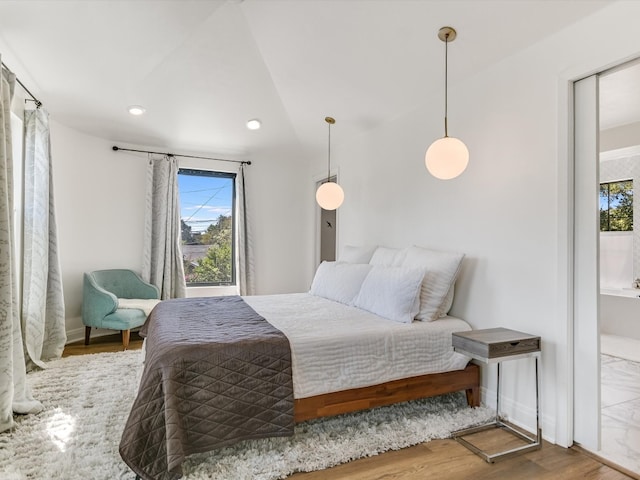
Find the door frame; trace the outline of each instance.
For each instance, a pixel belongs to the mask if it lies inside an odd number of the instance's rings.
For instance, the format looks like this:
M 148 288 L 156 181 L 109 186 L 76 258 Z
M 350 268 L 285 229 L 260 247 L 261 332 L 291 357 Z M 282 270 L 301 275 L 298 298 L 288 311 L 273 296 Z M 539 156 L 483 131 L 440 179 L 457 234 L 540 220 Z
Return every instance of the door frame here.
M 573 288 L 573 413 L 573 441 L 593 452 L 600 451 L 601 426 L 600 403 L 600 348 L 599 277 L 599 215 L 598 196 L 599 174 L 599 72 L 573 83 L 573 95 L 574 101 L 573 116 L 574 150 L 572 166 L 574 182 L 573 197 L 573 268 L 571 273 Z
M 575 250 L 574 246 L 575 204 L 574 188 L 575 184 L 575 160 L 574 84 L 582 79 L 595 75 L 603 75 L 624 67 L 633 62 L 640 62 L 640 58 L 636 52 L 629 56 L 615 59 L 608 63 L 593 64 L 578 66 L 558 77 L 558 169 L 557 173 L 558 203 L 558 321 L 566 327 L 558 339 L 559 344 L 568 346 L 565 352 L 558 352 L 556 359 L 557 385 L 566 385 L 565 389 L 558 389 L 557 408 L 557 417 L 566 419 L 566 422 L 556 422 L 556 444 L 569 448 L 574 442 L 575 383 L 574 378 L 576 366 L 574 360 L 575 345 L 574 264 Z M 599 252 L 592 252 L 594 257 Z
M 312 271 L 315 272 L 320 262 L 320 256 L 321 234 L 320 226 L 321 216 L 321 208 L 317 203 L 315 199 L 315 194 L 320 182 L 326 181 L 327 177 L 326 173 L 313 176 L 313 187 L 314 221 L 314 245 L 313 266 Z M 335 229 L 336 243 L 336 260 L 339 254 L 340 214 L 340 207 L 336 211 Z M 335 178 L 336 183 L 338 183 L 339 177 L 339 168 L 332 169 L 329 174 L 329 178 Z

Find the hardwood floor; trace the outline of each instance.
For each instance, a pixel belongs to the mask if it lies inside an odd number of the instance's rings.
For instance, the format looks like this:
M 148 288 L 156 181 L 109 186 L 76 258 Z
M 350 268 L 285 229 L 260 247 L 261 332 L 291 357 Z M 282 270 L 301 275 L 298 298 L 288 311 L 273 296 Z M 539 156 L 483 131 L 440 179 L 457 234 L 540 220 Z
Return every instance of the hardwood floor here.
M 553 479 L 572 480 L 584 479 L 595 480 L 623 480 L 640 477 L 627 475 L 601 463 L 575 448 L 565 449 L 545 442 L 541 450 L 524 454 L 491 464 L 488 463 L 454 440 L 433 440 L 433 441 L 408 448 L 354 461 L 329 469 L 316 472 L 295 474 L 288 478 L 292 480 L 422 480 L 426 478 L 435 478 L 451 480 L 468 480 L 522 479 L 549 480 Z M 501 451 L 513 436 L 500 429 L 476 434 L 479 438 L 472 443 L 494 451 Z M 501 447 L 492 449 L 491 444 Z
M 426 478 L 433 478 L 450 480 L 465 479 L 481 480 L 498 479 L 560 479 L 564 480 L 579 479 L 591 479 L 614 480 L 631 478 L 573 449 L 565 449 L 546 443 L 540 451 L 528 453 L 492 464 L 487 463 L 454 440 L 434 440 L 413 447 L 355 461 L 326 470 L 308 473 L 300 473 L 290 476 L 291 480 L 333 480 L 337 479 L 360 480 L 422 480 Z
M 116 334 L 97 337 L 90 339 L 90 345 L 84 346 L 84 340 L 77 341 L 66 345 L 62 355 L 64 357 L 75 355 L 123 351 L 122 341 L 120 333 L 114 333 Z M 139 336 L 137 332 L 131 332 L 128 350 L 141 349 L 143 339 Z
M 552 479 L 573 480 L 613 480 L 640 479 L 640 475 L 613 468 L 604 464 L 598 459 L 576 447 L 568 449 L 545 443 L 541 450 L 524 454 L 495 463 L 490 465 L 453 439 L 433 441 L 408 448 L 350 462 L 333 468 L 311 473 L 298 473 L 290 476 L 290 480 L 423 480 L 427 478 L 436 478 L 450 480 L 464 479 L 483 480 L 507 479 L 512 480 L 521 479 L 548 480 Z M 120 334 L 91 338 L 91 345 L 85 346 L 83 340 L 65 346 L 63 356 L 122 351 Z M 490 430 L 467 438 L 475 444 L 488 451 L 501 451 L 516 442 L 511 434 L 500 430 Z M 142 338 L 132 332 L 129 349 L 139 349 L 142 345 Z

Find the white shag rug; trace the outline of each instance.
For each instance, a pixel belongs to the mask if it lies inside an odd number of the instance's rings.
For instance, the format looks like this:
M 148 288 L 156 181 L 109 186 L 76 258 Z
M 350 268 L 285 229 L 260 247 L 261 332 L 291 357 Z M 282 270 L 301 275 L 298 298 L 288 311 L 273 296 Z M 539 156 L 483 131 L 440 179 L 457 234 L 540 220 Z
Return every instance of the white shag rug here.
M 135 476 L 119 457 L 118 448 L 123 427 L 134 399 L 141 371 L 140 350 L 69 357 L 51 362 L 46 370 L 30 373 L 28 377 L 34 396 L 46 406 L 40 414 L 15 417 L 17 425 L 13 431 L 0 434 L 0 478 L 7 480 L 47 479 L 52 480 L 133 480 Z M 189 457 L 183 465 L 184 480 L 263 480 L 280 479 L 299 471 L 314 471 L 386 451 L 399 449 L 438 438 L 448 438 L 452 431 L 491 420 L 495 412 L 487 408 L 467 408 L 464 394 L 453 394 L 298 424 L 293 437 L 245 441 L 231 447 Z

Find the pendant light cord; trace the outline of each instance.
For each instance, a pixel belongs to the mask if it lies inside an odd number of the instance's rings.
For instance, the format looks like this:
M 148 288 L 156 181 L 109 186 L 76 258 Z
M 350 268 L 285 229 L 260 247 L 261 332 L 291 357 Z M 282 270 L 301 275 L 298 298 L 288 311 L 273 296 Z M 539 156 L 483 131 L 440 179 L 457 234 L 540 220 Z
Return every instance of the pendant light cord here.
M 331 181 L 330 180 L 330 167 L 331 147 L 331 123 L 328 123 L 328 169 L 327 182 Z
M 335 119 L 331 117 L 325 117 L 325 121 L 328 125 L 328 165 L 327 182 L 330 182 L 331 174 L 330 164 L 331 154 L 331 126 L 334 122 L 335 124 Z
M 445 117 L 444 121 L 445 125 L 445 138 L 448 137 L 448 119 L 447 121 L 448 113 L 448 42 L 449 36 L 448 32 L 445 36 Z

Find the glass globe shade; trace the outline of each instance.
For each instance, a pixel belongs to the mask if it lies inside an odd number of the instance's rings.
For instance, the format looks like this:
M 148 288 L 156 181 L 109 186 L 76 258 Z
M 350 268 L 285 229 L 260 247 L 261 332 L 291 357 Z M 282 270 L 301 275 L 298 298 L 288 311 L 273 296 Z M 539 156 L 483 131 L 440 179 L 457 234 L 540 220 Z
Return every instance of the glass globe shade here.
M 469 152 L 465 144 L 460 140 L 454 137 L 444 137 L 437 140 L 430 145 L 426 152 L 425 159 L 426 168 L 434 177 L 445 180 L 454 178 L 461 174 L 467 167 L 469 158 Z
M 342 188 L 335 182 L 325 182 L 317 189 L 316 196 L 316 200 L 320 207 L 326 210 L 334 210 L 341 206 L 344 200 L 344 193 Z

